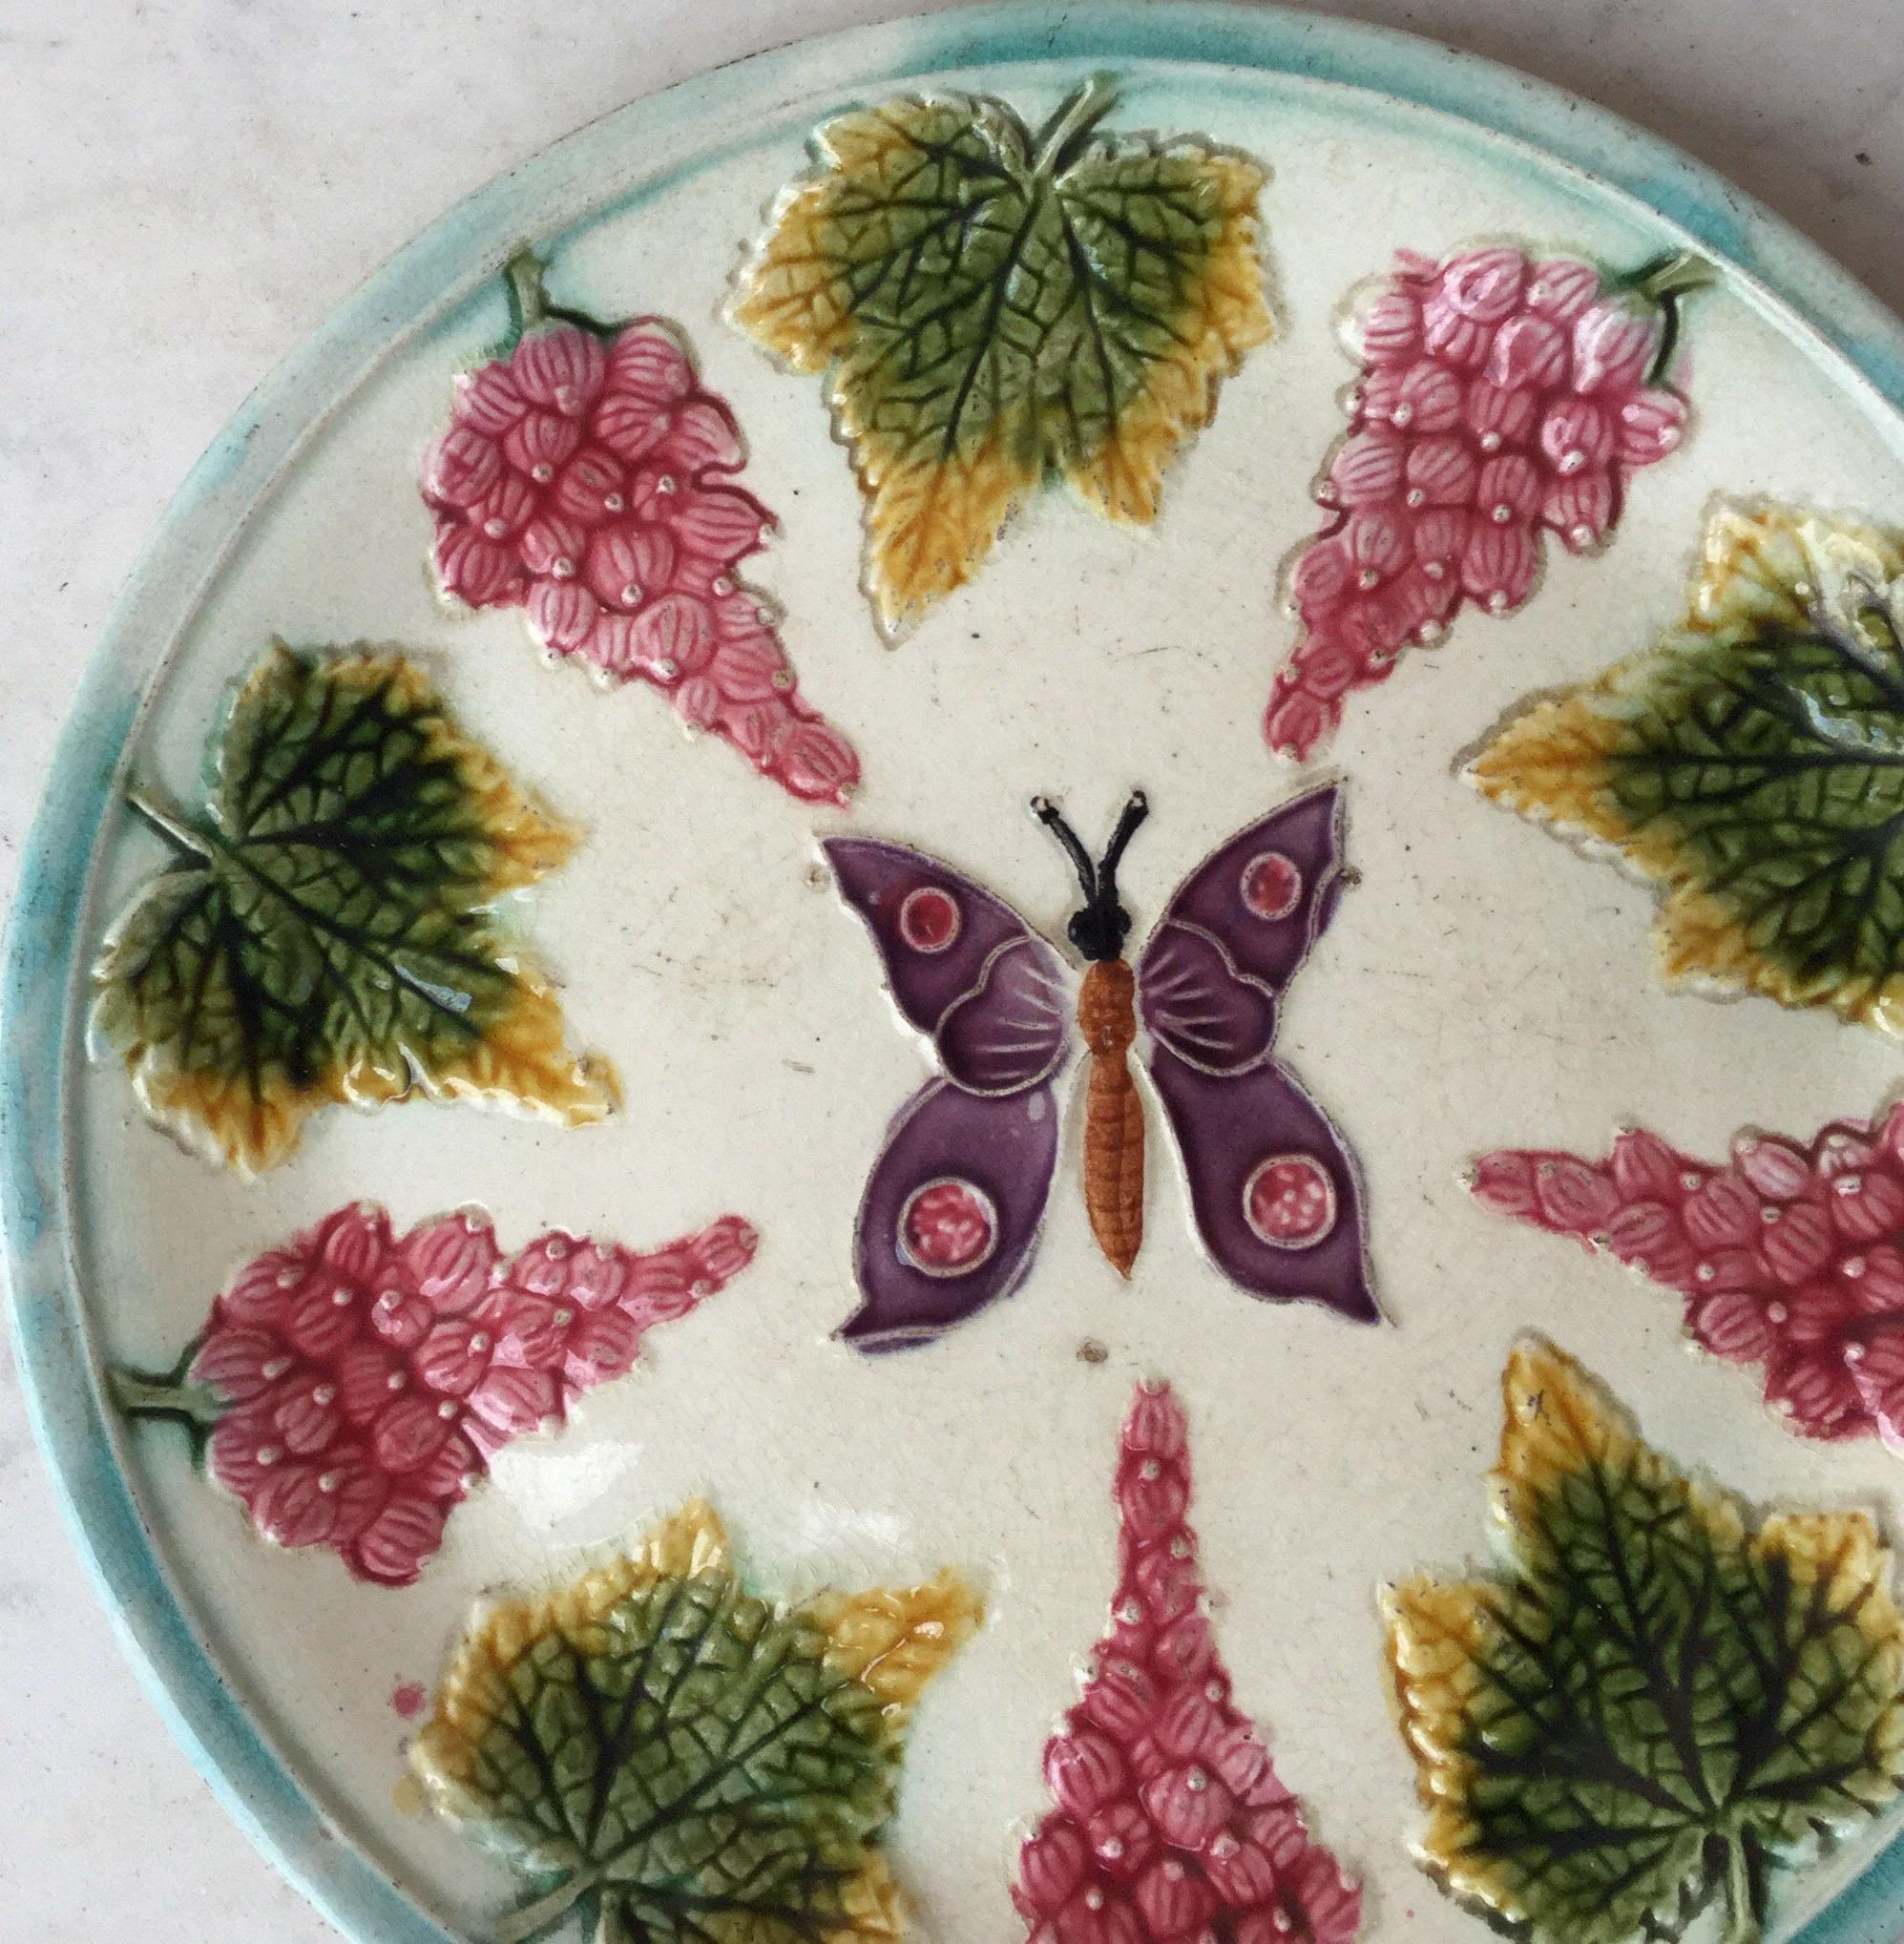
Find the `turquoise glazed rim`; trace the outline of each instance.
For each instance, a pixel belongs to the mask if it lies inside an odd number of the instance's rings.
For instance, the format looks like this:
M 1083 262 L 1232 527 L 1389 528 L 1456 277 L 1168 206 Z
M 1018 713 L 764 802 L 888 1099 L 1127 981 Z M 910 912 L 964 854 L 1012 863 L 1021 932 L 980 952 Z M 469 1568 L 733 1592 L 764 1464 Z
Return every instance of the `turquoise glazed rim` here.
M 398 338 L 429 322 L 494 270 L 523 235 L 543 235 L 590 207 L 589 185 L 621 179 L 624 202 L 657 195 L 740 147 L 785 137 L 773 109 L 821 63 L 842 101 L 928 72 L 1054 62 L 1195 64 L 1340 84 L 1411 103 L 1536 149 L 1644 206 L 1771 296 L 1896 409 L 1904 409 L 1904 327 L 1845 272 L 1768 212 L 1664 142 L 1540 82 L 1408 35 L 1273 8 L 1096 0 L 1087 8 L 999 4 L 853 31 L 755 56 L 635 103 L 582 130 L 465 200 L 369 280 L 311 340 L 261 386 L 199 463 L 167 512 L 96 649 L 63 733 L 23 861 L 0 985 L 0 1201 L 15 1349 L 30 1411 L 79 1543 L 145 1685 L 230 1814 L 355 1944 L 458 1944 L 347 1842 L 231 1691 L 167 1577 L 115 1456 L 80 1306 L 69 1224 L 68 1088 L 84 1050 L 79 1006 L 94 861 L 116 776 L 150 680 L 243 519 L 324 414 Z M 1801 1931 L 1793 1944 L 1892 1944 L 1904 1921 L 1904 1835 Z M 742 144 L 701 143 L 691 161 L 630 180 L 625 157 L 703 130 L 749 129 Z

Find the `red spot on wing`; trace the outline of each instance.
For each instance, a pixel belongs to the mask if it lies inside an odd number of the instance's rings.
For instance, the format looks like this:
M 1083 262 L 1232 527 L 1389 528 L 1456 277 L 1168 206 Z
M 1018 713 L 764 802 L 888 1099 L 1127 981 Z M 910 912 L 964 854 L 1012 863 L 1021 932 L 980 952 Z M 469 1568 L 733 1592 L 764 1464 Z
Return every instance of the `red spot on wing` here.
M 958 937 L 963 922 L 959 905 L 951 892 L 933 884 L 917 888 L 903 900 L 898 916 L 898 930 L 903 941 L 914 950 L 931 954 L 948 949 Z
M 1304 893 L 1304 877 L 1299 867 L 1286 853 L 1268 848 L 1250 859 L 1242 872 L 1240 887 L 1243 902 L 1251 914 L 1266 921 L 1283 920 L 1295 912 Z
M 1244 1189 L 1244 1214 L 1252 1232 L 1266 1244 L 1288 1248 L 1308 1248 L 1324 1240 L 1334 1228 L 1337 1217 L 1336 1197 L 1330 1176 L 1315 1159 L 1304 1154 L 1283 1154 L 1264 1160 L 1250 1175 Z
M 970 1181 L 952 1177 L 923 1183 L 908 1200 L 900 1215 L 899 1244 L 905 1259 L 926 1275 L 963 1276 L 983 1265 L 996 1246 L 998 1232 L 997 1213 L 990 1197 Z

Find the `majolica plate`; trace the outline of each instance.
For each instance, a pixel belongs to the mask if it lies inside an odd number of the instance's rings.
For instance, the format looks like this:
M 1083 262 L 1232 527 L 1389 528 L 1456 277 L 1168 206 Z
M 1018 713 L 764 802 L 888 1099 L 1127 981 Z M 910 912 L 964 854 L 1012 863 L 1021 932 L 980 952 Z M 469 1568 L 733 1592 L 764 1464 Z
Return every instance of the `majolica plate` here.
M 769 54 L 624 110 L 477 195 L 388 268 L 260 393 L 190 480 L 126 596 L 63 744 L 13 915 L 5 998 L 6 1220 L 19 1348 L 44 1442 L 113 1607 L 207 1776 L 355 1943 L 812 1944 L 901 1937 L 1108 1944 L 1769 1938 L 1888 1944 L 1904 1923 L 1904 1141 L 1894 1093 L 1904 974 L 1904 332 L 1804 244 L 1674 153 L 1562 96 L 1416 43 L 1269 10 L 1107 6 L 958 11 Z

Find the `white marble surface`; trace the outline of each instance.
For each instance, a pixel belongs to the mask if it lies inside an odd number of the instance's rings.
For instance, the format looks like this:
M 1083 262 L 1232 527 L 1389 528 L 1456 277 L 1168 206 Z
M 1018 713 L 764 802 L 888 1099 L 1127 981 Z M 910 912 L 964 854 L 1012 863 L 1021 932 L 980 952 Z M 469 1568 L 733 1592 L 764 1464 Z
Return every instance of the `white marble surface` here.
M 586 118 L 705 67 L 785 39 L 892 10 L 876 0 L 471 0 L 457 9 L 345 0 L 0 0 L 0 126 L 9 132 L 0 198 L 9 273 L 0 310 L 0 509 L 17 610 L 0 679 L 0 903 L 4 903 L 56 726 L 118 583 L 176 484 L 258 377 L 301 341 L 369 269 L 462 194 Z M 24 1944 L 222 1944 L 226 1938 L 312 1944 L 333 1935 L 228 1824 L 136 1687 L 65 1536 L 25 1424 L 10 1366 L 0 1366 L 0 1933 Z M 1673 137 L 1797 222 L 1897 305 L 1904 299 L 1904 53 L 1890 0 L 1363 0 L 1326 10 L 1411 28 L 1558 80 Z

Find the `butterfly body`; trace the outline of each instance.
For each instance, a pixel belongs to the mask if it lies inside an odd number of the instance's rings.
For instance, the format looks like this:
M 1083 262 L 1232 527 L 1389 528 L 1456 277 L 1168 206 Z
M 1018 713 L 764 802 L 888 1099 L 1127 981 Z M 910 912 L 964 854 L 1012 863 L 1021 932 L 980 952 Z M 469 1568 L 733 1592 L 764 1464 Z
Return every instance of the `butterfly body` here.
M 1077 1018 L 1089 1059 L 1084 1129 L 1083 1190 L 1092 1231 L 1106 1258 L 1127 1278 L 1142 1242 L 1145 1134 L 1143 1107 L 1128 1059 L 1137 1033 L 1135 974 L 1120 957 L 1090 963 L 1079 987 Z
M 1339 884 L 1340 791 L 1329 785 L 1291 802 L 1227 840 L 1178 888 L 1134 960 L 1123 951 L 1131 922 L 1117 895 L 1117 867 L 1148 805 L 1135 794 L 1097 863 L 1047 799 L 1032 805 L 1070 856 L 1084 895 L 1066 930 L 1085 968 L 1073 1004 L 1063 960 L 1011 907 L 944 863 L 901 844 L 837 838 L 824 845 L 842 894 L 870 930 L 901 1016 L 930 1039 L 940 1072 L 898 1112 L 869 1176 L 855 1229 L 855 1268 L 863 1304 L 840 1334 L 865 1350 L 929 1341 L 1016 1287 L 1029 1268 L 1057 1167 L 1059 1078 L 1080 1045 L 1085 1060 L 1082 1187 L 1093 1234 L 1107 1260 L 1128 1277 L 1143 1240 L 1146 1124 L 1132 1056 L 1140 1054 L 1184 1169 L 1194 1227 L 1218 1269 L 1250 1293 L 1270 1300 L 1315 1299 L 1361 1321 L 1377 1321 L 1363 1241 L 1359 1180 L 1342 1137 L 1272 1055 L 1281 994 L 1330 916 Z

